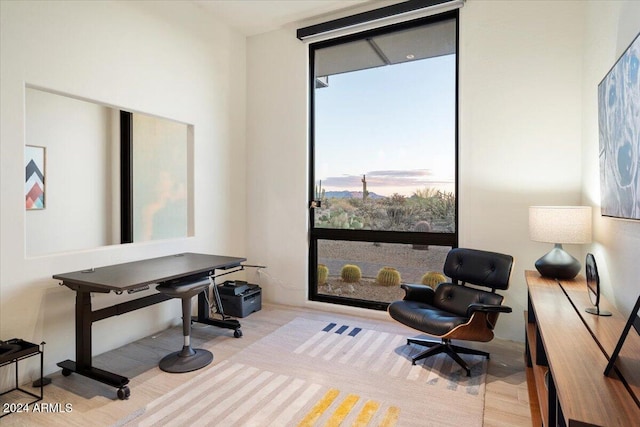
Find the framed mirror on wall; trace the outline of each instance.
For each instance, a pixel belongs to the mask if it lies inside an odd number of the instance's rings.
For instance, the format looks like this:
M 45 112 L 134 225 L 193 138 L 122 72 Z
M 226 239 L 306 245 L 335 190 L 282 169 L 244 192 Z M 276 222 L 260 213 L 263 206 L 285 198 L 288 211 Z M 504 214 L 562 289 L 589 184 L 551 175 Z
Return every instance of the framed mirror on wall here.
M 26 255 L 31 256 L 94 248 L 117 244 L 193 236 L 193 125 L 141 113 L 133 112 L 32 87 L 26 87 L 26 146 L 42 147 L 46 152 L 46 209 L 25 211 Z

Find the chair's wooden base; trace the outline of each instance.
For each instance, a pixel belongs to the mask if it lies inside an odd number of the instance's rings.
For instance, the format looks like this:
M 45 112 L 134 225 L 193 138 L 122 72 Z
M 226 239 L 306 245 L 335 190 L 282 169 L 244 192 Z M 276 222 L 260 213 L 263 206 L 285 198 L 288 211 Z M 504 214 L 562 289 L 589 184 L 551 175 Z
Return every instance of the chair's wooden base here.
M 412 362 L 415 366 L 416 361 L 424 359 L 433 355 L 439 354 L 444 352 L 454 359 L 466 372 L 468 377 L 470 375 L 470 369 L 467 364 L 459 355 L 459 353 L 466 354 L 480 355 L 489 359 L 490 357 L 489 353 L 474 349 L 466 348 L 451 344 L 451 340 L 443 338 L 441 342 L 415 338 L 410 338 L 406 340 L 408 345 L 412 343 L 428 347 L 428 349 L 412 357 Z

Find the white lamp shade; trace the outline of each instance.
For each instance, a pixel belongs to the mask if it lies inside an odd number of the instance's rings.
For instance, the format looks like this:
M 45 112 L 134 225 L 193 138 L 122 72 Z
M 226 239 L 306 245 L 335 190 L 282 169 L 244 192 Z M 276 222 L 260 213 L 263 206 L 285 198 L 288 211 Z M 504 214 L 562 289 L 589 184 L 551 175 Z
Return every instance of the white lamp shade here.
M 592 236 L 592 210 L 590 206 L 531 206 L 529 209 L 529 229 L 530 239 L 534 241 L 561 244 L 582 244 L 591 242 Z

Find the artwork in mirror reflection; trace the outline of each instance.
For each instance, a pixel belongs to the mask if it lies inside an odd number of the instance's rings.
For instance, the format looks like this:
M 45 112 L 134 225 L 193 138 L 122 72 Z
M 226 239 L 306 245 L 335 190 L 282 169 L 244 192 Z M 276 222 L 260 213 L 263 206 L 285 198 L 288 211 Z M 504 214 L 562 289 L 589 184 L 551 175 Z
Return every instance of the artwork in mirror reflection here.
M 121 166 L 121 109 L 33 88 L 26 88 L 26 145 L 45 147 L 47 156 L 47 209 L 25 212 L 26 254 L 32 256 L 88 249 L 122 243 L 123 217 L 129 216 L 133 222 L 131 237 L 123 242 L 139 242 L 160 239 L 186 237 L 192 234 L 193 226 L 192 173 L 191 166 L 192 126 L 174 121 L 133 112 L 129 131 L 132 157 L 130 175 L 130 198 L 121 199 L 121 185 L 128 182 Z
M 187 236 L 187 213 L 188 185 L 186 163 L 187 165 L 187 130 L 183 124 L 139 114 L 133 114 L 133 188 L 133 220 L 134 242 L 181 237 Z

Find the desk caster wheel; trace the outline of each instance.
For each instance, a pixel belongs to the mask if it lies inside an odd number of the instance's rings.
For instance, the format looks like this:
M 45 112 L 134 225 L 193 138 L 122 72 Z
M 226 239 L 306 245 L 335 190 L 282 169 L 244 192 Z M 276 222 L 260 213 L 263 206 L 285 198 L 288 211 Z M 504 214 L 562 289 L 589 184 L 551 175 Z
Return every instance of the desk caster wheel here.
M 66 368 L 63 368 L 61 372 L 64 377 L 67 377 L 71 375 L 72 373 L 72 371 Z
M 123 387 L 118 389 L 117 393 L 117 397 L 121 400 L 127 400 L 130 396 L 130 389 L 126 386 Z
M 234 329 L 234 336 L 235 338 L 239 338 L 243 336 L 243 334 L 241 330 L 240 329 L 236 329 L 235 331 Z

